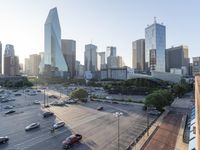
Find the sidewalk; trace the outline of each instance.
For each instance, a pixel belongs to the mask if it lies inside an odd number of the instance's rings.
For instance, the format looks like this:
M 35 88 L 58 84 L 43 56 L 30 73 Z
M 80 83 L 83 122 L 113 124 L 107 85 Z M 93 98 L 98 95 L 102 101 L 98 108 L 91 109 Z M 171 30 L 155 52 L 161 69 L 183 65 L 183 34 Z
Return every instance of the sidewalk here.
M 154 130 L 155 132 L 158 126 L 159 127 L 162 122 L 163 118 L 168 114 L 169 110 L 168 107 L 165 111 L 157 120 L 149 129 L 149 135 L 148 137 L 147 133 L 140 139 L 138 143 L 137 143 L 133 146 L 132 150 L 139 150 L 144 148 L 143 145 L 144 145 L 146 141 L 151 139 L 150 136 L 151 138 L 154 134 Z

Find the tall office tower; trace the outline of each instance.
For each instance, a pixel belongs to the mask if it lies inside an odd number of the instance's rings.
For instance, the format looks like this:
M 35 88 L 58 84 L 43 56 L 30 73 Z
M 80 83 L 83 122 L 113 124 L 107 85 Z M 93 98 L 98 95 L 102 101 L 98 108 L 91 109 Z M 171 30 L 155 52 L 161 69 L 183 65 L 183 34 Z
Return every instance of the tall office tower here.
M 41 61 L 41 56 L 37 54 L 33 54 L 29 56 L 30 70 L 30 75 L 34 76 L 38 76 L 39 74 L 39 65 Z
M 16 55 L 15 57 L 14 50 L 14 46 L 9 44 L 7 44 L 5 48 L 4 59 L 4 75 L 7 76 L 14 76 L 19 74 L 19 59 Z
M 195 74 L 200 74 L 200 57 L 193 57 L 193 76 L 197 75 Z
M 25 74 L 30 75 L 30 59 L 29 58 L 25 58 L 24 68 L 24 72 Z
M 58 8 L 54 8 L 52 9 L 51 9 L 46 20 L 44 27 L 45 32 L 44 37 L 44 50 L 45 48 L 44 55 L 44 60 L 41 62 L 44 63 L 43 68 L 44 69 L 40 68 L 40 71 L 44 71 L 39 73 L 49 76 L 64 77 L 68 71 L 68 67 L 66 63 L 62 52 L 61 45 L 61 30 L 58 16 L 57 9 Z
M 106 49 L 106 61 L 107 61 L 107 57 L 112 56 L 116 56 L 117 55 L 116 52 L 116 47 L 112 46 L 108 46 Z M 107 63 L 108 62 L 106 62 L 106 63 Z
M 124 66 L 125 65 L 121 56 L 109 56 L 107 59 L 107 68 L 120 68 Z
M 2 74 L 2 44 L 0 40 L 0 74 Z
M 85 67 L 85 71 L 89 71 L 94 72 L 97 70 L 97 54 L 96 49 L 97 51 L 97 46 L 96 46 L 92 44 L 87 44 L 89 45 L 85 45 L 85 49 L 84 58 L 85 58 L 84 60 L 85 64 L 84 62 Z
M 65 60 L 66 64 L 67 64 L 71 79 L 72 78 L 75 76 L 75 69 L 76 53 L 76 41 L 72 40 L 62 39 L 61 44 L 62 42 L 61 46 L 62 44 L 62 50 Z
M 145 66 L 146 70 L 149 70 L 151 68 L 150 63 L 150 50 L 154 49 L 155 51 L 156 57 L 155 62 L 156 60 L 155 68 L 153 68 L 157 71 L 161 72 L 165 72 L 165 58 L 166 40 L 166 29 L 164 25 L 160 24 L 157 23 L 155 19 L 154 23 L 146 28 L 145 29 Z
M 97 55 L 97 66 L 98 70 L 105 69 L 106 68 L 105 57 L 105 52 L 98 52 Z
M 190 64 L 188 54 L 188 47 L 186 46 L 181 46 L 183 45 L 176 47 L 174 47 L 166 49 L 165 53 L 166 65 L 166 71 L 169 72 L 171 68 L 175 68 L 180 69 L 184 67 L 188 70 L 189 68 L 189 62 Z
M 134 41 L 132 44 L 132 67 L 135 69 L 139 71 L 144 71 L 145 67 L 145 39 L 141 39 Z

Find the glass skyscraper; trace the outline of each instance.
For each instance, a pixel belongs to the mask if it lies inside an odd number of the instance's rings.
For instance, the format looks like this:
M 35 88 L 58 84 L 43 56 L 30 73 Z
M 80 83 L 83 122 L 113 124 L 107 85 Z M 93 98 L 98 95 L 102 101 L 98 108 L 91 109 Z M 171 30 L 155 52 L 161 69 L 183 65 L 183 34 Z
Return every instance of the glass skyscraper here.
M 154 23 L 146 28 L 145 29 L 145 57 L 146 69 L 149 70 L 153 70 L 161 72 L 165 72 L 165 58 L 166 40 L 166 29 L 164 25 L 160 24 L 158 24 L 155 20 Z M 150 51 L 155 53 L 151 53 L 151 55 L 150 56 Z M 153 64 L 150 63 L 153 62 Z M 155 61 L 155 65 L 154 63 Z M 152 60 L 154 61 L 151 61 Z
M 45 72 L 51 71 L 52 73 L 52 69 L 54 71 L 53 75 L 58 76 L 63 76 L 64 74 L 64 72 L 68 72 L 68 67 L 66 63 L 62 52 L 61 43 L 61 30 L 58 16 L 57 9 L 58 8 L 54 8 L 52 9 L 51 9 L 46 20 L 44 27 L 44 32 L 45 30 L 44 37 L 44 50 L 45 48 L 44 55 L 44 61 L 43 59 L 44 66 L 43 64 L 44 69 L 41 68 L 40 70 L 42 70 Z

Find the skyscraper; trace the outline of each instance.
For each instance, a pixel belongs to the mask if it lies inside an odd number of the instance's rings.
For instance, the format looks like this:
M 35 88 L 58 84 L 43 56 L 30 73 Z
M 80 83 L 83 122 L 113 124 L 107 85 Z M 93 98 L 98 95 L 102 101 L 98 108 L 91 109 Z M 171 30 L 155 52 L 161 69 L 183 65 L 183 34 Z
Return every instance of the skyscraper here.
M 144 71 L 145 65 L 145 39 L 141 39 L 134 41 L 132 44 L 132 67 L 137 70 L 140 71 Z
M 25 74 L 30 75 L 30 59 L 29 58 L 25 58 L 24 71 Z
M 125 65 L 121 56 L 109 56 L 107 59 L 107 68 L 110 68 L 108 69 L 113 68 L 120 68 L 124 66 Z
M 146 66 L 145 66 L 148 71 L 151 68 L 150 63 L 150 50 L 155 50 L 155 62 L 156 62 L 155 66 L 155 70 L 161 72 L 165 72 L 165 58 L 166 40 L 166 29 L 164 25 L 156 23 L 156 19 L 153 24 L 149 26 L 145 29 L 145 60 Z
M 104 69 L 102 68 L 106 68 L 106 65 L 105 60 L 106 62 L 105 57 L 105 52 L 98 52 L 97 55 L 97 64 L 98 68 L 97 66 L 98 70 Z
M 61 47 L 61 30 L 58 16 L 57 9 L 58 8 L 54 8 L 52 9 L 51 9 L 46 20 L 44 27 L 45 32 L 44 37 L 44 50 L 45 48 L 44 55 L 44 61 L 41 61 L 44 63 L 43 68 L 42 70 L 42 68 L 39 70 L 45 72 L 46 75 L 49 75 L 49 72 L 52 76 L 63 77 L 64 77 L 66 72 L 68 71 L 68 68 L 63 55 Z
M 180 68 L 185 67 L 188 71 L 189 67 L 189 65 L 190 61 L 189 63 L 188 51 L 188 47 L 186 46 L 180 46 L 176 47 L 173 47 L 168 49 L 167 48 L 165 52 L 166 54 L 166 71 L 169 72 L 170 72 L 170 69 L 173 68 L 182 69 Z
M 89 71 L 94 72 L 97 70 L 97 54 L 96 49 L 97 51 L 97 46 L 92 44 L 87 44 L 89 45 L 85 45 L 85 54 L 84 52 L 85 58 L 84 60 L 85 64 L 84 62 L 85 67 L 85 71 Z
M 61 44 L 62 42 L 61 46 L 62 44 L 62 50 L 65 60 L 65 61 L 67 65 L 69 70 L 70 76 L 72 79 L 75 75 L 75 69 L 76 53 L 76 41 L 72 40 L 62 39 Z
M 19 75 L 19 59 L 16 55 L 15 57 L 14 48 L 14 46 L 9 44 L 7 44 L 5 48 L 4 59 L 4 75 L 7 76 L 12 76 Z
M 2 74 L 2 44 L 0 40 L 0 74 Z
M 200 74 L 200 57 L 193 57 L 193 76 L 197 75 L 195 74 Z
M 116 56 L 117 55 L 116 52 L 116 47 L 112 46 L 108 46 L 106 49 L 106 64 L 107 62 L 107 58 L 110 56 Z
M 30 68 L 30 75 L 34 76 L 38 76 L 39 74 L 39 65 L 41 61 L 41 56 L 37 54 L 32 54 L 32 56 L 31 54 L 29 58 Z

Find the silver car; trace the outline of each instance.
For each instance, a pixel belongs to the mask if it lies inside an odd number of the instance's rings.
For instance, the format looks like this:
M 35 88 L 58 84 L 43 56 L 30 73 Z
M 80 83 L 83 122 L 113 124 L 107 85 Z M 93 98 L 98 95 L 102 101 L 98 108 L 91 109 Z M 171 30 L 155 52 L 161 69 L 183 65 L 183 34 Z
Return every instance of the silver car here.
M 37 123 L 33 123 L 29 125 L 26 127 L 25 126 L 25 131 L 28 131 L 33 129 L 38 128 L 40 127 L 40 123 L 38 121 Z
M 64 126 L 65 124 L 65 122 L 61 121 L 56 123 L 53 125 L 54 130 L 55 129 L 57 129 Z

